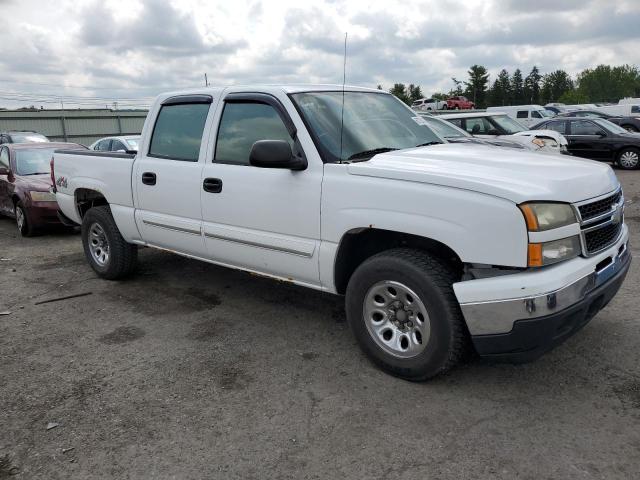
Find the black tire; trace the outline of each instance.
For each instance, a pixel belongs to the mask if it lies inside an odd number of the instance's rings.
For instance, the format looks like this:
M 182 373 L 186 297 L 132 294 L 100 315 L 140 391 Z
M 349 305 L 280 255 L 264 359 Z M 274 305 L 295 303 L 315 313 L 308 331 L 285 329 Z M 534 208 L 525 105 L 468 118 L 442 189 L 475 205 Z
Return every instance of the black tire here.
M 373 362 L 384 370 L 396 376 L 413 381 L 422 381 L 448 371 L 465 358 L 470 346 L 468 332 L 460 308 L 453 291 L 452 284 L 457 280 L 454 272 L 442 261 L 423 251 L 405 248 L 399 248 L 386 251 L 367 259 L 356 269 L 349 282 L 346 294 L 346 313 L 349 324 L 360 346 Z M 409 358 L 400 358 L 387 352 L 369 332 L 364 316 L 366 295 L 373 286 L 384 281 L 398 282 L 416 293 L 426 309 L 429 318 L 430 334 L 422 351 Z
M 23 237 L 30 237 L 34 235 L 36 231 L 32 223 L 27 214 L 27 211 L 21 201 L 17 201 L 15 205 L 15 209 L 16 225 L 19 231 Z M 22 220 L 22 226 L 20 223 Z
M 625 147 L 619 151 L 616 159 L 616 163 L 621 169 L 628 170 L 632 170 L 640 168 L 640 149 L 633 147 Z
M 84 216 L 81 228 L 82 241 L 86 258 L 93 270 L 102 278 L 110 280 L 115 280 L 126 277 L 134 271 L 137 261 L 137 246 L 127 243 L 122 237 L 112 216 L 108 206 L 98 206 L 90 209 Z M 92 254 L 91 239 L 91 230 L 96 226 L 104 232 L 108 246 L 108 257 L 102 265 Z

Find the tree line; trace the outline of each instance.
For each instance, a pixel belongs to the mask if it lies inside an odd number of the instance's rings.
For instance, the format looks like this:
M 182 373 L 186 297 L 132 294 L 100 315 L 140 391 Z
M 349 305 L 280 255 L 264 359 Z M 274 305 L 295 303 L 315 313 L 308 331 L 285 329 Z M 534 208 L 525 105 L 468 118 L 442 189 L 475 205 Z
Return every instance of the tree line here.
M 464 95 L 475 103 L 477 108 L 485 108 L 489 106 L 559 103 L 572 104 L 610 102 L 616 103 L 620 98 L 640 96 L 640 71 L 636 66 L 628 65 L 614 66 L 600 65 L 592 69 L 585 69 L 573 79 L 566 71 L 559 69 L 542 75 L 536 65 L 525 77 L 519 68 L 511 73 L 502 68 L 492 83 L 487 68 L 480 65 L 472 65 L 468 71 L 468 79 L 463 81 L 452 77 L 453 87 L 448 93 L 440 92 L 428 96 L 442 101 L 451 96 Z M 420 85 L 397 83 L 388 91 L 409 105 L 415 101 L 425 97 Z M 377 89 L 383 89 L 380 84 Z

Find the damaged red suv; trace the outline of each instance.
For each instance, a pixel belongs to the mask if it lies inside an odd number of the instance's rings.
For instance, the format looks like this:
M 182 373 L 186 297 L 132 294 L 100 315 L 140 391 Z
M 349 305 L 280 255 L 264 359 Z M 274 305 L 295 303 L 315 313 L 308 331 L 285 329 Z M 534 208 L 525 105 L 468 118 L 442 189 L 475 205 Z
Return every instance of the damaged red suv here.
M 30 236 L 43 227 L 62 225 L 57 215 L 58 208 L 54 193 L 50 192 L 51 183 L 50 162 L 54 151 L 58 149 L 87 149 L 83 145 L 72 143 L 25 143 L 21 144 L 8 144 L 0 145 L 0 214 L 15 218 L 18 229 L 23 236 Z

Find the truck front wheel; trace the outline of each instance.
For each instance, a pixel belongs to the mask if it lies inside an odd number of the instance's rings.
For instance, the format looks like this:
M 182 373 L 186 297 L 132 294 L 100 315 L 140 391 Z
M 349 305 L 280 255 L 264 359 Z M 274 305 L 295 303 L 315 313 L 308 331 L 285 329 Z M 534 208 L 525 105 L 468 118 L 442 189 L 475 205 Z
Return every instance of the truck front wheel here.
M 448 371 L 461 361 L 469 348 L 468 335 L 460 309 L 452 289 L 455 278 L 454 272 L 437 258 L 419 250 L 400 248 L 383 252 L 368 259 L 357 268 L 349 282 L 346 294 L 346 311 L 349 324 L 363 350 L 378 366 L 392 374 L 412 381 L 421 381 Z
M 127 243 L 122 237 L 112 216 L 109 206 L 98 206 L 90 209 L 84 216 L 81 229 L 83 245 L 86 258 L 91 267 L 100 277 L 111 280 L 120 279 L 132 273 L 135 268 L 137 260 L 137 246 Z

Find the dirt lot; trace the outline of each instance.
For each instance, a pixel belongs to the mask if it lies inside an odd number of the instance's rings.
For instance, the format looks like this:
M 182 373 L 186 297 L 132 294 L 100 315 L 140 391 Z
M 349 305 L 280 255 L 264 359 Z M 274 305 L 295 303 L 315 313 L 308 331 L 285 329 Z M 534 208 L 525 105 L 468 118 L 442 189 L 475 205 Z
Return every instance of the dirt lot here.
M 638 478 L 640 463 L 640 305 L 637 289 L 640 271 L 636 262 L 616 299 L 579 334 L 537 362 L 526 365 L 491 365 L 477 360 L 427 384 L 412 384 L 377 371 L 361 354 L 345 323 L 342 299 L 148 249 L 141 251 L 138 275 L 125 282 L 98 280 L 84 261 L 79 235 L 61 233 L 29 239 L 19 238 L 11 220 L 0 219 L 0 311 L 12 312 L 0 319 L 0 478 L 125 478 L 218 478 L 222 479 L 311 478 L 427 479 L 498 478 L 510 479 Z M 620 172 L 628 203 L 627 220 L 635 240 L 640 232 L 640 172 Z M 37 306 L 38 301 L 87 292 L 92 295 Z M 632 250 L 638 259 L 637 241 Z

